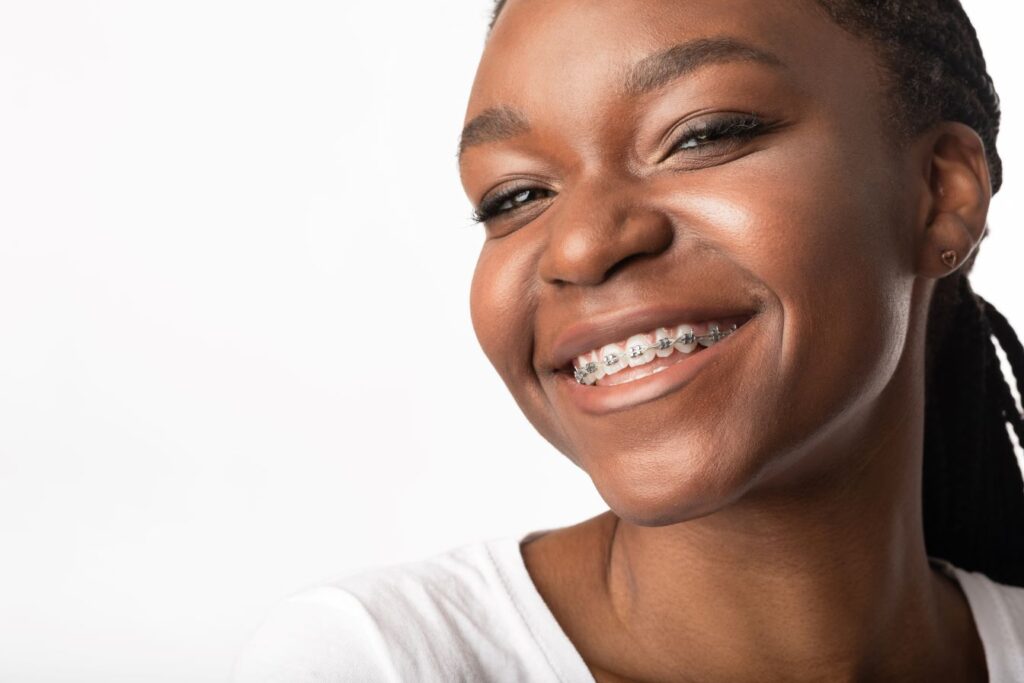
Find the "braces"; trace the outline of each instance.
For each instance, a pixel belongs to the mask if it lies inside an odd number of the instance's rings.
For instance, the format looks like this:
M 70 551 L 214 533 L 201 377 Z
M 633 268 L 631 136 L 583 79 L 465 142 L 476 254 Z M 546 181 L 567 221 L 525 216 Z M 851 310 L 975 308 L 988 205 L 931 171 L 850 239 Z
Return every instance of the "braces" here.
M 651 350 L 665 350 L 677 343 L 688 344 L 696 342 L 705 347 L 709 346 L 732 334 L 738 329 L 738 325 L 734 324 L 726 331 L 720 331 L 718 324 L 711 324 L 707 333 L 703 335 L 696 335 L 691 332 L 684 334 L 676 339 L 660 338 L 650 345 L 635 345 L 628 348 L 624 354 L 617 354 L 613 353 L 604 356 L 601 360 L 606 367 L 614 367 L 627 357 L 634 358 L 640 357 Z M 596 373 L 599 368 L 598 362 L 591 361 L 581 368 L 574 366 L 574 376 L 578 383 L 585 384 L 585 379 L 590 375 Z

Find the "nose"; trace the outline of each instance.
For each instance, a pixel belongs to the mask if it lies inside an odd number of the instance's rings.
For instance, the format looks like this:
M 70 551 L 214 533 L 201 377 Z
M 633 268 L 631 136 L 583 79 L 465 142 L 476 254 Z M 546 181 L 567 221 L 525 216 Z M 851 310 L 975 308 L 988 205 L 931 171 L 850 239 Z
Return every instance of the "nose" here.
M 606 280 L 628 263 L 644 257 L 652 257 L 665 251 L 673 241 L 674 231 L 672 223 L 667 215 L 643 203 L 628 189 L 589 188 L 577 187 L 570 196 L 565 192 L 557 216 L 552 216 L 551 233 L 539 263 L 539 272 L 545 282 L 555 284 L 597 285 Z

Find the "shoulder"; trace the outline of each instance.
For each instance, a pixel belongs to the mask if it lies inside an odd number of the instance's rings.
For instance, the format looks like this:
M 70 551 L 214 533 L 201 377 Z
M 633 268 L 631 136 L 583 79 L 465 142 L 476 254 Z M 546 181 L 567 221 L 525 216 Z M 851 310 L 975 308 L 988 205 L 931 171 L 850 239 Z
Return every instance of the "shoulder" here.
M 961 585 L 969 598 L 976 620 L 980 617 L 987 627 L 991 629 L 990 635 L 1000 638 L 1007 645 L 1012 644 L 1019 648 L 1018 652 L 1024 653 L 1024 587 L 1012 586 L 996 582 L 983 573 L 954 568 Z
M 300 593 L 283 601 L 271 611 L 235 664 L 235 680 L 241 683 L 364 680 L 386 681 L 427 680 L 517 680 L 535 674 L 537 646 L 509 591 L 509 579 L 498 556 L 517 541 L 509 539 L 463 546 L 424 560 L 366 570 Z
M 269 612 L 236 661 L 232 679 L 241 683 L 299 682 L 357 680 L 400 681 L 388 658 L 383 634 L 374 622 L 373 616 L 355 596 L 339 587 L 323 586 L 304 591 L 281 602 Z
M 983 573 L 967 570 L 945 563 L 955 574 L 969 602 L 979 634 L 984 646 L 991 680 L 995 683 L 1001 681 L 1024 681 L 1024 588 L 996 582 Z

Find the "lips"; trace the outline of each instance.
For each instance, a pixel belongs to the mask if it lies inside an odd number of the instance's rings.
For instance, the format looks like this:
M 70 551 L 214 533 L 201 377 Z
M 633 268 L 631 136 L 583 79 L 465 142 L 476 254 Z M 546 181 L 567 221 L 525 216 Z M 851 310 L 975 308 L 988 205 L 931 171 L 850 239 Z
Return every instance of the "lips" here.
M 592 316 L 585 320 L 568 326 L 556 337 L 547 360 L 541 369 L 551 372 L 563 372 L 572 373 L 575 358 L 610 343 L 615 343 L 632 335 L 660 327 L 667 327 L 686 322 L 694 322 L 735 318 L 748 319 L 756 314 L 756 309 L 750 306 L 735 305 L 731 306 L 716 305 L 700 307 L 648 307 Z

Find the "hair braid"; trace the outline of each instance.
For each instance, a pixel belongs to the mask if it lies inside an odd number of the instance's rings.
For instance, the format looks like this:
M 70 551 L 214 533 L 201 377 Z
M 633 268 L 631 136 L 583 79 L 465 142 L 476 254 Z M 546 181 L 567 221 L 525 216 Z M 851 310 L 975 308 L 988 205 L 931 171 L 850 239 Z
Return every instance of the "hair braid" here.
M 1024 396 L 1024 348 L 1009 323 L 992 305 L 974 293 L 968 280 L 978 249 L 973 250 L 958 272 L 938 282 L 930 306 L 926 346 L 926 389 L 923 482 L 923 512 L 927 552 L 966 569 L 980 571 L 1000 582 L 1024 586 L 1024 483 L 1007 424 L 1024 445 L 1024 420 L 1001 370 L 993 341 L 994 335 L 1008 357 L 1020 393 Z M 886 113 L 897 131 L 907 139 L 940 121 L 959 121 L 976 130 L 984 145 L 994 194 L 1002 186 L 1002 164 L 996 145 L 1001 117 L 999 97 L 991 79 L 975 28 L 958 0 L 815 0 L 816 4 L 847 32 L 871 41 L 884 69 L 890 111 Z M 491 25 L 492 29 L 507 0 L 496 0 Z
M 1015 375 L 1020 376 L 1024 370 L 1024 349 L 1004 317 L 989 303 L 974 293 L 966 275 L 957 274 L 940 281 L 929 319 L 923 478 L 923 502 L 926 546 L 929 554 L 942 557 L 965 569 L 979 571 L 1000 582 L 1024 586 L 1024 512 L 1024 484 L 1013 445 L 1007 433 L 1007 422 L 1019 436 L 1024 435 L 1024 422 L 1002 372 L 992 339 L 994 334 L 1010 360 Z
M 1024 346 L 1017 337 L 1008 320 L 989 302 L 982 300 L 985 307 L 986 316 L 990 322 L 994 333 L 1007 356 L 1013 372 L 1019 395 L 1024 396 Z M 1024 437 L 1021 437 L 1021 443 L 1024 444 Z

